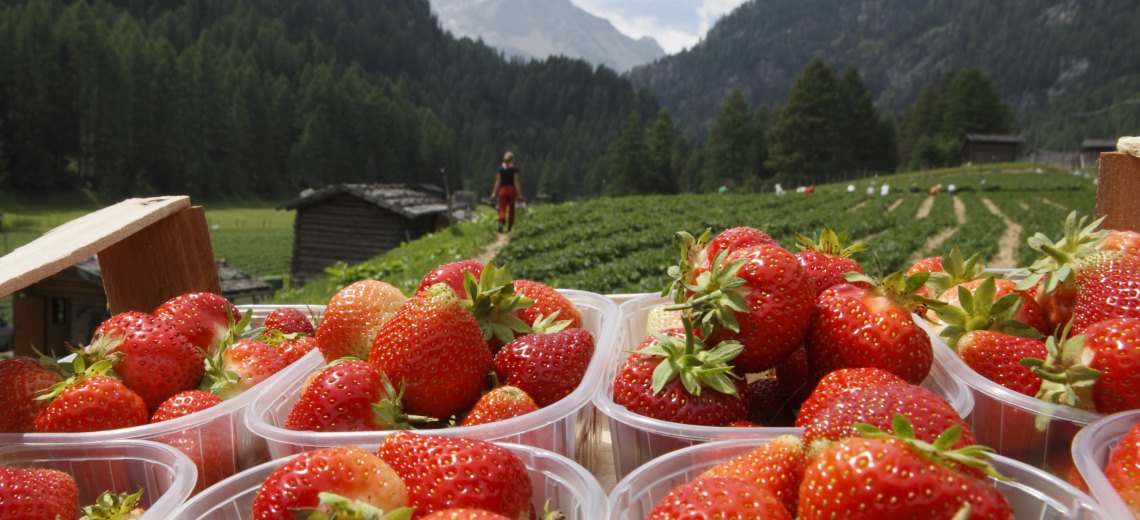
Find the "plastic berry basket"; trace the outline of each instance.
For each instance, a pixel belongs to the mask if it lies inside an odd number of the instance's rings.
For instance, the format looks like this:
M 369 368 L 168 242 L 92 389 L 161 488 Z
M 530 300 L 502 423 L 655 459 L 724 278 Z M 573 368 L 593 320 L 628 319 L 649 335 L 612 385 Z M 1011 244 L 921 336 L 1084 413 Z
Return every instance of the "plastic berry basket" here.
M 1133 516 L 1125 502 L 1108 481 L 1104 471 L 1111 453 L 1123 436 L 1140 421 L 1140 409 L 1113 414 L 1096 421 L 1077 433 L 1072 443 L 1072 455 L 1076 466 L 1094 498 L 1100 503 L 1111 519 L 1127 519 Z

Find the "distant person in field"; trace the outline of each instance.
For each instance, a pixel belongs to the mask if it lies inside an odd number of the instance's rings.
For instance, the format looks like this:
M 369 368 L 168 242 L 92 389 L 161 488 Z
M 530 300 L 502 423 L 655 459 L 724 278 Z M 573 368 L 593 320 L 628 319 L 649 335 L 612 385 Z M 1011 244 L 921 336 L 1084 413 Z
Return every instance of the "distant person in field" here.
M 504 155 L 503 161 L 498 170 L 490 199 L 498 198 L 498 232 L 503 232 L 505 223 L 507 232 L 511 231 L 515 222 L 515 202 L 525 200 L 519 185 L 519 170 L 514 164 L 514 157 L 512 152 L 508 151 Z

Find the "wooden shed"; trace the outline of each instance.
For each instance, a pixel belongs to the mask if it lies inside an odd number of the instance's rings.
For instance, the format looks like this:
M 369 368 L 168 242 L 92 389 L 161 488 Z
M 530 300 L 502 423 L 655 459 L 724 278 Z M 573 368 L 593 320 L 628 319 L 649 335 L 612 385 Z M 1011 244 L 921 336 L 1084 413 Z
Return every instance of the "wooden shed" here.
M 1011 162 L 1020 160 L 1022 156 L 1021 149 L 1025 141 L 1025 137 L 1014 135 L 967 134 L 964 139 L 961 150 L 962 164 L 973 164 Z
M 13 349 L 17 355 L 32 355 L 31 346 L 45 352 L 50 351 L 58 355 L 67 354 L 63 346 L 66 342 L 75 346 L 88 343 L 96 327 L 110 316 L 99 263 L 95 257 L 91 257 L 28 286 L 16 293 L 13 302 L 14 333 L 13 338 Z M 271 285 L 252 275 L 231 266 L 222 258 L 215 261 L 223 296 L 237 303 L 256 303 L 272 296 L 275 290 Z
M 1081 142 L 1080 164 L 1080 168 L 1095 168 L 1099 157 L 1102 152 L 1115 152 L 1117 145 L 1116 140 L 1106 139 L 1086 139 Z
M 278 207 L 278 209 L 297 210 L 294 225 L 294 241 L 291 265 L 292 283 L 302 284 L 324 274 L 324 269 L 338 262 L 357 263 L 370 259 L 405 242 L 413 240 L 446 226 L 448 207 L 444 198 L 418 186 L 414 187 L 403 184 L 341 184 L 314 191 Z

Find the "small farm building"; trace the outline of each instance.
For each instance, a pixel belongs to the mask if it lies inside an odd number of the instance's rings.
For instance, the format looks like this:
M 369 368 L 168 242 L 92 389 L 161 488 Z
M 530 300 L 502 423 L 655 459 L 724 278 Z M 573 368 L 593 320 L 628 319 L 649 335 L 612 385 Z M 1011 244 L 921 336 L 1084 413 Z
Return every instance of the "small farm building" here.
M 305 194 L 301 197 L 282 205 L 277 209 L 296 210 L 291 275 L 294 284 L 303 284 L 323 274 L 325 268 L 338 262 L 357 263 L 374 257 L 407 241 L 413 240 L 446 226 L 448 209 L 445 198 L 422 187 L 402 184 L 339 184 Z
M 973 164 L 1011 162 L 1019 160 L 1022 156 L 1021 149 L 1026 140 L 1021 136 L 1009 135 L 966 134 L 961 150 L 962 164 Z
M 1116 151 L 1116 141 L 1104 139 L 1086 139 L 1081 142 L 1080 168 L 1096 168 L 1100 153 L 1105 152 L 1112 152 Z

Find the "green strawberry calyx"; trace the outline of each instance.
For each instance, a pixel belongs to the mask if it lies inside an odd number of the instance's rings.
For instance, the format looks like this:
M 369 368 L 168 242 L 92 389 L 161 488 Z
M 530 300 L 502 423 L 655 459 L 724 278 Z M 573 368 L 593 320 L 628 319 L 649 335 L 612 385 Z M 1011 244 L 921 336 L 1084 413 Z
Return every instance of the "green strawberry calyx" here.
M 897 413 L 893 415 L 891 424 L 892 432 L 885 432 L 870 424 L 858 423 L 854 426 L 861 436 L 872 439 L 881 438 L 896 438 L 926 459 L 948 468 L 955 469 L 955 465 L 963 465 L 980 471 L 986 475 L 1001 480 L 1008 480 L 1008 478 L 1000 474 L 988 460 L 988 454 L 994 452 L 992 448 L 980 445 L 971 445 L 956 449 L 951 449 L 961 436 L 962 430 L 961 425 L 954 425 L 944 430 L 932 444 L 916 438 L 913 428 L 909 420 L 902 414 Z
M 984 277 L 985 268 L 984 261 L 981 255 L 976 253 L 965 260 L 959 247 L 955 245 L 947 255 L 942 257 L 943 271 L 931 273 L 925 285 L 937 295 L 942 293 L 957 285 Z
M 678 377 L 688 393 L 695 396 L 700 396 L 702 388 L 707 387 L 721 393 L 739 396 L 732 379 L 741 377 L 733 373 L 733 366 L 728 363 L 743 351 L 743 345 L 735 340 L 722 341 L 710 349 L 693 332 L 693 326 L 690 319 L 684 317 L 685 337 L 681 338 L 671 335 L 659 333 L 654 334 L 655 343 L 638 351 L 640 354 L 665 358 L 657 365 L 653 373 L 651 391 L 655 394 L 659 393 L 666 384 Z
M 298 508 L 291 511 L 294 517 L 300 520 L 408 520 L 412 518 L 414 509 L 409 507 L 398 508 L 390 512 L 386 512 L 379 508 L 362 500 L 355 500 L 330 492 L 319 492 L 319 505 L 314 508 Z
M 1047 402 L 1065 405 L 1095 412 L 1095 405 L 1091 395 L 1092 387 L 1100 377 L 1100 372 L 1088 366 L 1084 358 L 1085 335 L 1068 337 L 1071 323 L 1064 330 L 1060 339 L 1052 336 L 1046 339 L 1047 359 L 1027 358 L 1021 360 L 1020 364 L 1029 368 L 1035 374 L 1042 378 L 1042 385 L 1035 397 Z M 1038 427 L 1043 425 L 1038 420 Z
M 531 327 L 515 315 L 515 311 L 527 308 L 534 304 L 534 300 L 515 293 L 513 281 L 506 266 L 498 267 L 488 263 L 477 280 L 470 271 L 465 271 L 463 284 L 468 296 L 462 303 L 472 313 L 483 332 L 485 341 L 493 337 L 504 343 L 510 342 L 518 335 L 531 333 Z
M 572 322 L 572 320 L 556 320 L 561 311 L 557 310 L 549 315 L 540 315 L 536 318 L 534 323 L 531 327 L 533 334 L 549 334 L 565 330 Z
M 673 243 L 679 252 L 679 260 L 677 265 L 671 266 L 666 270 L 671 282 L 662 290 L 661 296 L 673 295 L 674 303 L 680 304 L 685 302 L 686 298 L 688 282 L 693 278 L 693 273 L 701 255 L 712 236 L 712 228 L 706 228 L 697 238 L 685 231 L 679 231 L 674 234 Z
M 81 351 L 75 350 L 76 354 L 72 364 L 72 376 L 44 389 L 40 390 L 41 394 L 35 399 L 49 401 L 63 393 L 66 389 L 79 384 L 89 379 L 100 376 L 114 376 L 113 365 L 122 354 L 117 352 L 109 358 L 100 359 L 89 365 L 90 360 L 81 355 Z
M 212 355 L 204 350 L 199 349 L 203 354 L 205 361 L 205 372 L 199 387 L 200 389 L 222 397 L 229 394 L 228 390 L 241 380 L 241 376 L 238 372 L 231 370 L 225 360 L 225 354 L 232 343 L 228 340 L 218 346 L 216 353 Z
M 1059 285 L 1072 285 L 1074 281 L 1074 265 L 1081 259 L 1095 252 L 1095 246 L 1107 235 L 1107 231 L 1097 229 L 1103 221 L 1104 216 L 1085 225 L 1088 216 L 1077 218 L 1077 211 L 1072 211 L 1067 217 L 1063 226 L 1063 234 L 1061 239 L 1055 242 L 1042 233 L 1038 232 L 1027 240 L 1029 247 L 1042 255 L 1027 268 L 1016 271 L 1013 275 L 1024 276 L 1023 280 L 1016 286 L 1016 290 L 1028 290 L 1043 281 L 1043 290 L 1047 293 L 1055 292 Z
M 894 272 L 884 277 L 880 280 L 865 274 L 854 271 L 851 271 L 843 274 L 845 280 L 852 283 L 861 282 L 871 286 L 871 293 L 891 300 L 912 312 L 925 308 L 934 309 L 946 305 L 944 302 L 916 294 L 919 289 L 924 286 L 931 276 L 930 272 L 919 272 L 909 276 L 901 272 Z
M 845 231 L 837 233 L 825 225 L 817 241 L 797 233 L 795 237 L 798 243 L 796 247 L 801 251 L 815 251 L 833 257 L 848 258 L 859 252 L 866 250 L 868 247 L 866 243 L 858 241 L 846 247 L 848 233 Z
M 1044 336 L 1032 327 L 1015 319 L 1021 307 L 1022 299 L 1017 293 L 1010 293 L 995 301 L 996 291 L 995 277 L 989 276 L 972 292 L 960 285 L 956 288 L 960 300 L 956 306 L 948 304 L 934 308 L 934 311 L 947 326 L 941 331 L 941 335 L 946 338 L 950 347 L 956 350 L 961 339 L 967 333 L 979 330 L 988 330 L 1040 340 Z
M 724 262 L 729 250 L 724 249 L 710 262 L 709 269 L 699 275 L 693 284 L 681 283 L 681 287 L 674 296 L 676 304 L 668 306 L 666 310 L 682 310 L 704 334 L 711 335 L 716 329 L 726 328 L 734 332 L 739 332 L 739 325 L 735 314 L 748 312 L 748 306 L 742 290 L 747 282 L 736 275 L 739 270 L 748 260 L 742 259 Z
M 124 520 L 141 518 L 142 510 L 139 502 L 145 490 L 140 488 L 137 492 L 129 494 L 125 493 L 117 494 L 110 492 L 105 492 L 98 497 L 95 504 L 83 507 L 83 516 L 78 520 Z
M 402 399 L 405 392 L 405 383 L 401 381 L 400 387 L 397 391 L 385 374 L 381 373 L 382 387 L 385 396 L 379 401 L 372 404 L 372 409 L 378 423 L 385 426 L 381 429 L 396 429 L 400 430 L 413 429 L 415 425 L 437 422 L 437 418 L 419 415 L 408 415 L 404 409 Z

